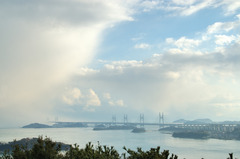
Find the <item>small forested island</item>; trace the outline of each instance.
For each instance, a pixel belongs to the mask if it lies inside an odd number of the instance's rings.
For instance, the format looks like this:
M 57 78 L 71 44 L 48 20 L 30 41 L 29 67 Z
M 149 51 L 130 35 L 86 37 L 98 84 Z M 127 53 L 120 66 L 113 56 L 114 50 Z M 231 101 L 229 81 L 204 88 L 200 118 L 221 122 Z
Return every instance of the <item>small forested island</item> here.
M 207 132 L 201 131 L 184 131 L 182 132 L 173 132 L 172 136 L 174 137 L 185 138 L 202 139 L 207 139 L 209 135 L 208 134 Z
M 212 130 L 210 129 L 202 128 L 194 129 L 190 127 L 183 128 L 181 127 L 175 127 L 171 126 L 173 127 L 165 127 L 158 130 L 164 133 L 171 133 L 173 137 L 182 138 L 202 139 L 208 139 L 210 138 L 228 140 L 240 140 L 240 127 L 238 126 L 228 130 L 222 130 L 217 128 Z
M 37 137 L 39 138 L 24 138 L 20 140 L 15 140 L 11 142 L 5 143 L 1 143 L 0 141 L 0 152 L 4 152 L 6 150 L 13 151 L 16 147 L 14 146 L 18 145 L 22 145 L 24 149 L 27 149 L 28 150 L 33 148 L 37 143 L 41 143 L 43 142 L 47 143 L 52 142 L 50 138 L 46 138 L 44 139 L 41 137 Z M 64 150 L 70 146 L 70 145 L 62 143 L 63 142 L 54 142 L 55 145 L 61 145 L 61 150 Z
M 102 125 L 96 125 L 93 129 L 94 131 L 107 130 L 131 130 L 137 127 L 133 126 L 134 125 L 113 125 L 107 126 L 100 124 Z
M 45 124 L 35 123 L 31 123 L 31 124 L 23 126 L 22 128 L 50 128 L 53 127 Z
M 135 128 L 131 131 L 134 133 L 142 133 L 146 132 L 145 128 L 141 127 L 142 128 Z
M 22 128 L 72 128 L 83 127 L 87 127 L 87 124 L 79 122 L 56 122 L 55 124 L 51 125 L 42 124 L 38 123 L 32 123 L 28 125 L 23 126 Z

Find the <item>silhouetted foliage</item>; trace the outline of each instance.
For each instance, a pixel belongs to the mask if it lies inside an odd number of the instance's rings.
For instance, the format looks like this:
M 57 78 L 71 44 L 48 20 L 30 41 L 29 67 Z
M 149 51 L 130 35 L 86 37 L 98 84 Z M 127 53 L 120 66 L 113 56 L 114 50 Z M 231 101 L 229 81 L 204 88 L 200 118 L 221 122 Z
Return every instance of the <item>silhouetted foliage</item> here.
M 61 145 L 60 144 L 56 144 L 56 142 L 53 142 L 50 138 L 46 138 L 44 139 L 41 137 L 40 136 L 37 140 L 37 142 L 30 148 L 27 143 L 25 145 L 13 144 L 12 147 L 12 151 L 10 152 L 9 150 L 5 151 L 3 155 L 0 159 L 56 159 L 61 158 L 64 156 L 60 153 L 61 149 Z M 16 140 L 13 142 L 16 143 Z
M 93 144 L 89 142 L 84 149 L 80 149 L 78 145 L 74 144 L 74 146 L 70 146 L 70 148 L 66 153 L 64 157 L 64 159 L 88 159 L 92 158 L 101 159 L 120 159 L 120 157 L 119 153 L 111 146 L 112 147 L 102 146 L 99 144 L 95 149 Z
M 114 148 L 113 146 L 105 146 L 107 145 L 102 146 L 98 143 L 96 147 L 90 142 L 86 144 L 85 148 L 80 149 L 77 144 L 71 145 L 64 151 L 61 150 L 61 144 L 54 142 L 49 138 L 45 138 L 39 137 L 34 145 L 29 146 L 27 142 L 25 145 L 13 144 L 12 147 L 12 151 L 6 149 L 0 159 L 122 159 L 120 158 L 127 159 L 177 159 L 179 156 L 172 154 L 171 156 L 168 150 L 160 151 L 160 147 L 152 148 L 148 151 L 144 151 L 138 147 L 136 151 L 122 147 L 126 152 L 120 155 Z M 233 155 L 231 152 L 228 159 L 233 159 Z M 13 142 L 16 143 L 16 141 Z
M 162 151 L 164 152 L 160 152 L 160 148 L 159 146 L 156 148 L 152 148 L 148 151 L 144 152 L 141 148 L 137 148 L 137 151 L 134 151 L 130 149 L 128 149 L 125 147 L 122 149 L 126 150 L 129 155 L 127 158 L 128 159 L 149 159 L 147 158 L 152 159 L 168 159 L 169 156 L 169 151 L 167 150 Z M 172 154 L 172 155 L 169 159 L 177 159 L 178 157 L 176 155 Z

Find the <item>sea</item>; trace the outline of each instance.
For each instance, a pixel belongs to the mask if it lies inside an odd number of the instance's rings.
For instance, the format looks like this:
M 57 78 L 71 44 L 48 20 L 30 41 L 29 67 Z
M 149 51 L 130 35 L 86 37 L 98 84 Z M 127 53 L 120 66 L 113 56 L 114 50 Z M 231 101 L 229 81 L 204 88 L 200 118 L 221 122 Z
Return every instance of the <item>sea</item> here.
M 158 131 L 158 127 L 151 126 L 153 127 L 145 127 L 146 131 L 145 133 L 132 133 L 131 130 L 112 130 L 94 131 L 92 127 L 82 128 L 42 128 L 38 129 L 30 128 L 22 128 L 0 129 L 0 142 L 7 142 L 15 140 L 13 139 L 19 140 L 23 138 L 30 138 L 42 136 L 51 138 L 54 141 L 62 142 L 68 144 L 78 144 L 80 148 L 84 148 L 87 143 L 90 142 L 96 145 L 99 143 L 102 145 L 113 146 L 120 154 L 126 152 L 123 149 L 124 146 L 133 150 L 136 150 L 138 146 L 144 150 L 148 150 L 151 148 L 155 148 L 160 145 L 161 151 L 165 150 L 169 150 L 170 154 L 177 154 L 179 159 L 202 159 L 200 158 L 209 159 L 226 159 L 229 157 L 228 153 L 233 153 L 235 158 L 240 158 L 240 141 L 232 140 L 206 139 L 203 140 L 199 139 L 195 139 L 173 138 L 171 134 L 162 133 Z

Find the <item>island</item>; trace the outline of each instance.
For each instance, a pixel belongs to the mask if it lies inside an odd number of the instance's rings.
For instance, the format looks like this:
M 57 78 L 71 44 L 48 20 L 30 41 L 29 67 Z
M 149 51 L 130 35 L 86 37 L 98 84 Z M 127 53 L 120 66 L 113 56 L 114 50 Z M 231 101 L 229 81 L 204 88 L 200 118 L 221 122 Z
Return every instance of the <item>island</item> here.
M 107 130 L 131 130 L 137 127 L 134 126 L 132 125 L 114 125 L 106 126 L 102 124 L 100 125 L 96 125 L 93 129 L 94 131 Z
M 37 123 L 33 123 L 22 127 L 23 128 L 50 128 L 53 127 L 45 124 L 43 124 Z
M 228 140 L 240 140 L 240 126 L 239 122 L 233 122 L 229 121 L 221 122 L 214 122 L 209 119 L 198 119 L 193 121 L 189 121 L 182 119 L 179 120 L 175 122 L 177 123 L 181 123 L 181 124 L 173 126 L 169 126 L 160 128 L 159 131 L 163 133 L 168 133 L 172 134 L 173 137 L 181 138 L 202 139 L 208 139 L 210 138 Z M 180 122 L 185 122 L 183 123 Z
M 0 142 L 0 153 L 4 152 L 6 150 L 12 151 L 14 145 L 21 145 L 28 146 L 25 148 L 30 149 L 34 146 L 32 145 L 34 145 L 39 141 L 37 140 L 42 139 L 42 137 L 38 137 L 40 138 L 24 138 L 20 140 L 16 140 L 11 142 L 4 143 Z M 63 142 L 56 142 L 55 141 L 56 145 L 61 145 L 61 150 L 65 150 L 69 148 L 70 146 L 70 145 L 62 143 Z
M 134 133 L 142 133 L 146 132 L 145 128 L 141 127 L 142 128 L 136 128 L 131 131 Z
M 181 132 L 173 132 L 172 136 L 175 137 L 181 138 L 185 138 L 200 139 L 206 139 L 210 136 L 209 135 L 207 132 L 203 131 L 185 131 Z
M 80 122 L 56 122 L 55 124 L 51 125 L 42 124 L 38 123 L 32 123 L 28 125 L 23 126 L 22 128 L 77 128 L 88 127 L 88 125 L 84 123 Z

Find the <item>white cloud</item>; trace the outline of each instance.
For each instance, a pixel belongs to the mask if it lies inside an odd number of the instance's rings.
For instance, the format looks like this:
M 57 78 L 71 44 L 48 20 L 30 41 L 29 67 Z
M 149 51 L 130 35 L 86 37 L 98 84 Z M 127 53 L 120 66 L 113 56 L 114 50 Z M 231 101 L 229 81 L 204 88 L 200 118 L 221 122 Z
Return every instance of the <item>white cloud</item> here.
M 53 0 L 45 1 L 35 1 L 27 0 L 20 3 L 14 0 L 12 1 L 0 1 L 0 13 L 3 17 L 0 23 L 0 86 L 5 88 L 0 88 L 0 108 L 5 107 L 11 109 L 16 107 L 20 107 L 24 110 L 34 107 L 40 107 L 46 111 L 52 108 L 51 101 L 59 94 L 58 90 L 74 73 L 79 72 L 78 68 L 89 63 L 96 53 L 96 49 L 101 39 L 101 33 L 107 28 L 119 22 L 133 20 L 131 16 L 133 10 L 131 8 L 133 2 L 117 1 L 111 2 L 107 0 L 93 0 L 89 1 L 81 0 L 63 0 L 57 1 Z M 99 105 L 99 101 L 93 100 L 89 104 Z M 81 73 L 85 74 L 90 71 L 94 72 L 94 70 L 82 70 Z M 71 102 L 65 98 L 66 101 Z
M 175 45 L 180 48 L 187 47 L 187 48 L 197 46 L 201 43 L 200 42 L 199 40 L 190 39 L 184 38 L 186 37 L 181 37 L 181 38 L 175 41 Z
M 104 68 L 99 70 L 99 72 L 93 76 L 84 76 L 78 79 L 79 86 L 91 86 L 95 88 L 100 92 L 114 92 L 114 97 L 121 97 L 120 100 L 112 98 L 112 95 L 106 94 L 108 105 L 114 105 L 123 103 L 127 110 L 132 109 L 142 112 L 148 110 L 154 112 L 164 111 L 165 112 L 171 111 L 171 114 L 176 113 L 183 114 L 188 117 L 195 118 L 199 114 L 209 114 L 216 119 L 221 111 L 215 111 L 216 107 L 211 105 L 212 103 L 216 103 L 215 98 L 219 96 L 218 103 L 224 103 L 227 99 L 222 97 L 226 92 L 230 92 L 237 97 L 239 93 L 240 82 L 238 78 L 240 73 L 239 70 L 240 67 L 239 62 L 240 57 L 238 53 L 240 46 L 236 44 L 226 48 L 224 52 L 208 53 L 198 55 L 193 49 L 191 54 L 174 54 L 166 53 L 152 56 L 154 57 L 145 61 L 121 61 L 111 62 L 112 68 L 111 70 Z M 117 71 L 120 65 L 124 68 L 122 72 Z M 190 113 L 186 114 L 184 110 L 188 109 Z M 94 83 L 91 79 L 94 79 Z
M 166 43 L 171 44 L 173 44 L 179 48 L 192 48 L 199 45 L 201 42 L 200 40 L 190 39 L 189 39 L 185 37 L 182 37 L 180 38 L 176 40 L 175 40 L 172 38 L 168 38 L 166 39 Z
M 146 1 L 142 1 L 140 5 L 142 7 L 144 12 L 146 12 L 150 11 L 160 4 L 162 3 L 158 0 L 150 0 L 152 1 L 147 0 Z
M 65 96 L 63 96 L 62 99 L 65 103 L 69 105 L 73 105 L 74 103 L 75 102 L 71 99 Z
M 67 90 L 67 91 L 62 97 L 62 99 L 66 104 L 71 105 L 79 104 L 81 99 L 82 97 L 83 99 L 83 96 L 80 90 L 81 89 L 75 88 L 71 89 L 73 90 Z
M 80 89 L 76 88 L 75 87 L 72 91 L 73 98 L 77 99 L 81 97 L 82 97 L 82 95 Z
M 84 108 L 87 107 L 96 106 L 100 106 L 101 104 L 101 102 L 98 96 L 93 89 L 89 89 L 87 92 L 86 90 L 83 94 L 79 88 L 73 88 L 71 89 L 66 89 L 66 90 L 62 97 L 62 101 L 67 104 L 73 106 L 79 106 Z
M 238 13 L 237 18 L 240 19 L 240 14 L 239 15 Z
M 112 99 L 110 93 L 104 93 L 103 95 L 104 99 L 106 99 L 107 100 L 109 105 L 112 106 L 124 106 L 124 104 L 123 100 L 116 100 Z
M 87 101 L 86 106 L 100 106 L 101 104 L 101 102 L 98 96 L 94 91 L 95 90 L 89 89 L 89 92 L 87 96 Z
M 236 38 L 236 37 L 232 35 L 231 36 L 223 35 L 215 35 L 216 40 L 215 41 L 216 44 L 219 45 L 228 45 L 237 39 Z
M 219 33 L 228 32 L 232 30 L 240 25 L 240 21 L 238 20 L 239 21 L 231 22 L 224 22 L 226 23 L 221 22 L 217 22 L 212 25 L 208 26 L 207 32 L 208 34 L 212 34 Z
M 134 47 L 134 48 L 139 49 L 145 49 L 150 48 L 150 45 L 146 43 L 142 43 L 140 44 L 136 44 Z
M 180 77 L 180 73 L 178 72 L 170 72 L 172 71 L 166 73 L 166 74 L 168 78 L 173 79 L 178 79 Z
M 99 72 L 98 71 L 98 70 L 91 69 L 86 67 L 81 67 L 78 71 L 77 73 L 81 75 L 84 75 L 89 74 L 87 75 L 92 74 Z
M 220 5 L 222 5 L 222 6 L 225 10 L 226 13 L 224 14 L 228 14 L 227 15 L 236 13 L 240 8 L 240 2 L 235 0 L 222 0 L 221 2 L 220 0 Z
M 159 111 L 174 108 L 179 111 L 183 108 L 195 108 L 209 106 L 209 102 L 216 94 L 220 95 L 227 91 L 239 94 L 239 53 L 240 36 L 235 34 L 240 25 L 240 14 L 237 15 L 237 20 L 229 22 L 217 22 L 209 26 L 202 39 L 192 39 L 184 36 L 177 39 L 167 38 L 166 43 L 174 47 L 167 48 L 164 53 L 154 55 L 151 59 L 140 61 L 134 60 L 110 61 L 104 61 L 104 68 L 93 69 L 84 67 L 95 55 L 103 31 L 119 22 L 133 20 L 131 16 L 134 11 L 131 7 L 138 3 L 143 11 L 149 11 L 153 9 L 165 10 L 169 15 L 188 16 L 206 8 L 222 7 L 226 14 L 235 14 L 240 8 L 239 2 L 235 0 L 205 0 L 201 1 L 197 0 L 143 1 L 137 1 L 117 0 L 113 2 L 106 0 L 97 0 L 87 1 L 83 0 L 37 1 L 27 0 L 21 3 L 14 1 L 0 2 L 0 13 L 3 17 L 0 23 L 0 31 L 1 35 L 0 42 L 0 122 L 8 118 L 7 114 L 13 114 L 15 109 L 21 115 L 27 109 L 30 113 L 40 109 L 39 117 L 52 108 L 51 102 L 60 95 L 63 102 L 73 106 L 68 109 L 74 109 L 79 106 L 84 109 L 93 111 L 104 102 L 113 105 L 130 107 L 135 109 Z M 201 51 L 203 41 L 207 43 L 214 38 L 212 42 L 218 45 L 215 53 Z M 137 49 L 144 49 L 151 48 L 151 44 L 143 43 L 133 46 Z M 63 86 L 73 85 L 71 89 L 60 91 Z M 103 94 L 103 99 L 99 98 L 98 94 Z M 230 46 L 224 49 L 225 44 Z M 72 79 L 74 83 L 68 84 Z
M 111 106 L 120 106 L 120 107 L 124 106 L 124 104 L 123 100 L 119 100 L 115 101 L 111 100 L 107 103 Z
M 164 10 L 168 12 L 173 12 L 175 16 L 176 15 L 188 16 L 193 14 L 201 10 L 206 8 L 218 6 L 215 0 L 205 0 L 201 1 L 195 0 L 190 0 L 186 1 L 180 0 L 170 0 L 168 1 L 144 1 L 140 3 L 140 7 L 143 8 L 143 11 L 149 11 L 155 9 L 159 9 Z
M 200 11 L 204 9 L 211 8 L 222 8 L 225 15 L 235 14 L 240 8 L 240 2 L 235 0 L 220 0 L 222 1 L 216 0 L 186 0 L 162 0 L 164 1 L 155 0 L 151 1 L 147 0 L 145 1 L 141 1 L 139 5 L 140 9 L 141 7 L 143 11 L 150 11 L 156 9 L 158 9 L 163 10 L 167 12 L 171 15 L 180 16 L 178 15 L 185 16 L 189 16 Z
M 239 43 L 239 35 L 235 33 L 240 29 L 240 22 L 238 17 L 236 20 L 227 22 L 216 22 L 213 24 L 208 26 L 205 32 L 199 33 L 198 33 L 196 37 L 191 39 L 192 38 L 182 37 L 178 39 L 170 38 L 166 38 L 165 43 L 166 47 L 165 49 L 168 53 L 177 54 L 192 54 L 201 55 L 210 51 L 210 52 L 214 50 L 215 48 L 215 51 L 223 52 L 224 48 L 219 46 L 226 46 L 231 44 Z
M 112 101 L 109 101 L 108 104 L 112 106 L 116 104 Z
M 197 2 L 197 0 L 187 0 L 189 1 L 183 0 L 172 0 L 172 3 L 179 5 L 183 5 L 183 6 L 187 5 L 191 5 Z
M 231 31 L 238 30 L 240 27 L 240 19 L 238 18 L 238 14 L 236 17 L 239 19 L 234 20 L 236 21 L 224 22 L 215 22 L 214 24 L 210 25 L 207 27 L 206 36 L 209 36 L 213 34 L 213 35 L 216 34 L 230 34 Z
M 212 6 L 214 2 L 214 0 L 204 0 L 206 1 L 202 1 L 201 3 L 194 4 L 196 5 L 191 5 L 187 7 L 182 10 L 181 15 L 186 16 L 188 16 L 197 12 L 201 10 Z
M 193 54 L 197 55 L 201 55 L 204 54 L 200 51 L 194 50 L 193 49 L 181 48 L 179 48 L 181 49 L 177 48 L 171 48 L 170 50 L 169 48 L 167 52 L 173 54 L 186 54 L 190 55 Z
M 116 105 L 120 106 L 124 106 L 124 104 L 123 100 L 117 100 L 116 103 Z
M 207 33 L 210 34 L 217 33 L 221 30 L 222 30 L 223 23 L 221 22 L 217 22 L 212 25 L 208 26 Z M 228 30 L 230 29 L 232 28 L 228 28 Z
M 115 73 L 122 73 L 124 69 L 130 67 L 128 66 L 133 67 L 141 67 L 143 65 L 142 61 L 132 60 L 126 61 L 128 60 L 125 60 L 121 61 L 114 61 L 108 64 L 105 64 L 104 66 L 107 70 L 116 71 L 118 71 Z

